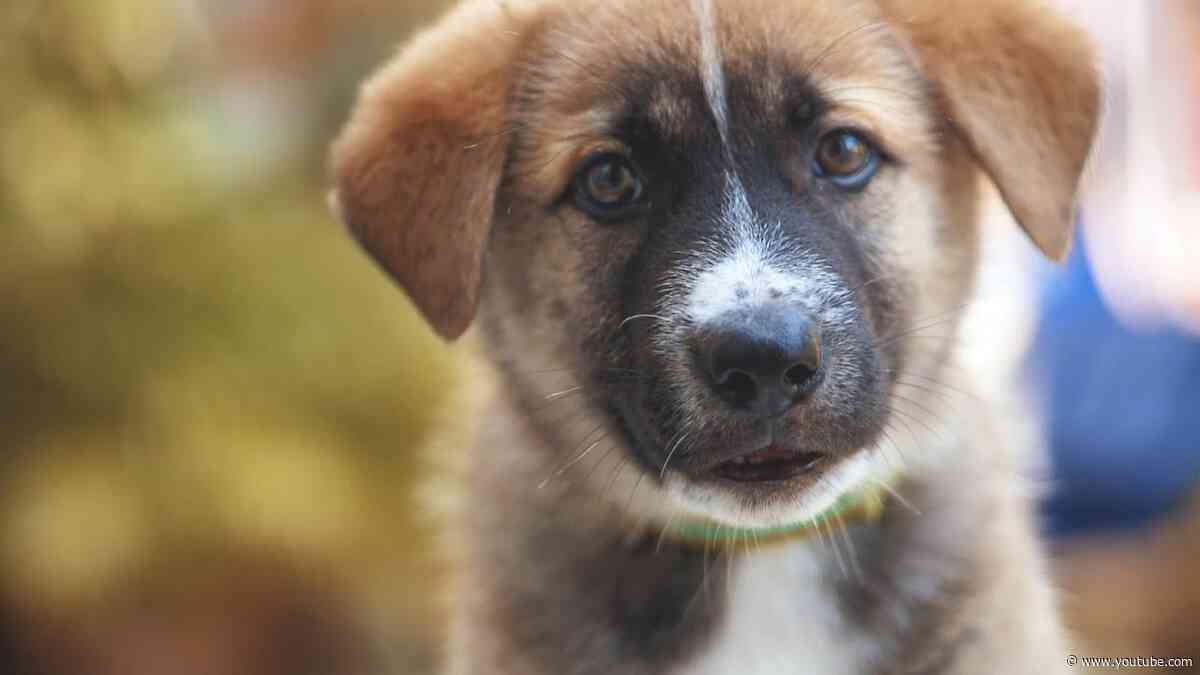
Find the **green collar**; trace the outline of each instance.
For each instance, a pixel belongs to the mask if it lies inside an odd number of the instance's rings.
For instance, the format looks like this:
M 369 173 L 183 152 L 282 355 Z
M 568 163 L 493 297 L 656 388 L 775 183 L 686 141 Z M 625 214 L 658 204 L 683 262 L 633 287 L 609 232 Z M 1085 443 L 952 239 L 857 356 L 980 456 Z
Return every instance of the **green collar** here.
M 689 519 L 672 522 L 667 528 L 666 537 L 679 543 L 706 548 L 747 548 L 805 538 L 820 533 L 827 522 L 876 522 L 881 518 L 884 507 L 884 492 L 882 488 L 870 488 L 843 495 L 827 510 L 809 519 L 795 523 L 758 528 L 752 527 L 735 527 L 704 519 Z

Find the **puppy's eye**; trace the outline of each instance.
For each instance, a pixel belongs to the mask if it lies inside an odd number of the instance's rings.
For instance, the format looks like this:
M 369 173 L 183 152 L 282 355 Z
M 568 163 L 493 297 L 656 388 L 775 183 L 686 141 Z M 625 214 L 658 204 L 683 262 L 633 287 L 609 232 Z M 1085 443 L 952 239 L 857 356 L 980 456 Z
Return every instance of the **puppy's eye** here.
M 593 217 L 602 218 L 614 218 L 624 214 L 631 208 L 639 204 L 644 190 L 643 182 L 636 169 L 627 158 L 618 154 L 603 154 L 594 157 L 587 161 L 577 176 L 575 182 L 576 202 L 579 208 Z
M 849 189 L 859 189 L 865 186 L 875 174 L 879 164 L 879 154 L 869 140 L 854 132 L 842 129 L 834 131 L 824 136 L 818 144 L 815 160 L 815 171 L 817 175 L 828 179 L 840 186 Z

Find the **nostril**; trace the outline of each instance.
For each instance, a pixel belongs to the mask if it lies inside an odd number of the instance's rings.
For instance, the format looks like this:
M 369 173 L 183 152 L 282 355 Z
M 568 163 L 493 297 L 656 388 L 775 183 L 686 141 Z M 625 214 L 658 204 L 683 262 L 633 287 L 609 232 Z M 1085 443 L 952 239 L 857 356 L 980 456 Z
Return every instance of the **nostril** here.
M 716 384 L 722 395 L 733 404 L 742 406 L 751 404 L 758 397 L 758 386 L 754 377 L 748 373 L 740 370 L 727 370 L 718 377 Z
M 797 350 L 794 346 L 789 359 L 790 363 L 783 372 L 783 384 L 795 395 L 803 393 L 812 387 L 820 372 L 822 357 L 819 333 L 814 329 L 810 329 L 801 334 Z
M 810 384 L 817 373 L 817 369 L 812 367 L 807 364 L 801 363 L 788 368 L 784 373 L 783 378 L 785 385 L 794 390 L 801 390 L 805 388 Z

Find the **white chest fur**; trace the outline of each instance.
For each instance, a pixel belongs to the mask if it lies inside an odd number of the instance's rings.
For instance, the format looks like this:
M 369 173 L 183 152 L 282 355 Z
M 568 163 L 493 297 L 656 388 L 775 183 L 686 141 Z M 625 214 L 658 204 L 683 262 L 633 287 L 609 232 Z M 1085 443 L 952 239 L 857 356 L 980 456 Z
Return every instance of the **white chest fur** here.
M 730 578 L 726 613 L 710 645 L 686 666 L 677 671 L 677 675 L 849 675 L 864 672 L 870 659 L 870 643 L 857 627 L 847 622 L 825 565 L 829 552 L 821 541 L 810 540 L 757 552 L 739 561 Z

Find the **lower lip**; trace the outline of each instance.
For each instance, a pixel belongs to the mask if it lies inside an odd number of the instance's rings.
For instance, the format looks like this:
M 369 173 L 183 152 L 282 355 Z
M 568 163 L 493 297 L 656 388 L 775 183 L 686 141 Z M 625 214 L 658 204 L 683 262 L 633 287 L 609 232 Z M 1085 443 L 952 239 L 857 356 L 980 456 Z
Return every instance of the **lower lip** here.
M 722 463 L 712 470 L 714 476 L 737 482 L 747 483 L 784 481 L 810 473 L 818 468 L 827 457 L 822 453 L 794 451 L 772 446 Z

